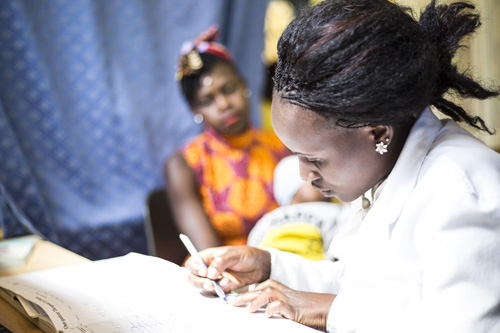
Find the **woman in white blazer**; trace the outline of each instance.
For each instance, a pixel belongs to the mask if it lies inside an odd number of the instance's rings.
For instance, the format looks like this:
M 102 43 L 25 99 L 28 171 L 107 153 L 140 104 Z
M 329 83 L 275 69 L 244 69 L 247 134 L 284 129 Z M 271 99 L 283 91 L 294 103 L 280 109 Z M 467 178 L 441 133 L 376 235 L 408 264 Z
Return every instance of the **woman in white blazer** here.
M 445 92 L 452 92 L 463 97 L 486 98 L 498 96 L 498 88 L 487 89 L 457 69 L 451 62 L 461 39 L 474 32 L 480 23 L 472 5 L 457 3 L 437 6 L 433 0 L 416 22 L 404 8 L 385 0 L 325 0 L 301 15 L 286 28 L 278 45 L 278 59 L 272 108 L 272 120 L 275 131 L 286 146 L 300 157 L 300 175 L 326 196 L 334 196 L 342 201 L 351 202 L 352 211 L 350 219 L 334 238 L 329 250 L 333 261 L 312 262 L 293 254 L 271 249 L 258 249 L 246 246 L 208 249 L 200 253 L 210 268 L 204 270 L 192 259 L 185 264 L 193 273 L 188 277 L 194 285 L 213 292 L 209 279 L 217 279 L 225 292 L 259 282 L 254 291 L 241 294 L 231 302 L 236 306 L 247 304 L 250 313 L 265 305 L 267 316 L 279 315 L 327 332 L 500 332 L 500 155 L 487 147 L 456 123 L 461 122 L 483 131 L 492 132 L 481 118 L 473 116 L 446 98 Z M 429 106 L 453 119 L 438 120 Z

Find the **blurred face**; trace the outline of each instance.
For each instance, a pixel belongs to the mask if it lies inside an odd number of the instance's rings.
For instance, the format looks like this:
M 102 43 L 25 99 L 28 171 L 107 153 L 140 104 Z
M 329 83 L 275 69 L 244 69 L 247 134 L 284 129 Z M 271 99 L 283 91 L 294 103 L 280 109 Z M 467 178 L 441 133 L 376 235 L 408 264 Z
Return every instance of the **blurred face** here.
M 212 72 L 201 76 L 200 81 L 201 83 L 200 88 L 195 95 L 195 99 L 192 106 L 194 112 L 203 115 L 204 122 L 205 126 L 211 127 L 216 131 L 224 135 L 235 135 L 240 134 L 249 128 L 250 124 L 249 121 L 250 111 L 248 99 L 244 95 L 246 87 L 242 80 L 228 65 L 222 64 L 218 64 L 213 68 Z
M 345 128 L 334 125 L 332 120 L 328 120 L 314 112 L 292 104 L 280 98 L 278 94 L 274 93 L 271 112 L 271 117 L 274 130 L 283 143 L 292 151 L 299 156 L 300 166 L 300 175 L 303 180 L 308 181 L 326 197 L 336 196 L 340 201 L 349 202 L 354 200 L 371 188 L 388 174 L 393 165 L 391 159 L 386 156 L 390 154 L 379 155 L 375 150 L 375 144 L 383 140 L 385 136 L 389 134 L 385 126 L 353 128 Z

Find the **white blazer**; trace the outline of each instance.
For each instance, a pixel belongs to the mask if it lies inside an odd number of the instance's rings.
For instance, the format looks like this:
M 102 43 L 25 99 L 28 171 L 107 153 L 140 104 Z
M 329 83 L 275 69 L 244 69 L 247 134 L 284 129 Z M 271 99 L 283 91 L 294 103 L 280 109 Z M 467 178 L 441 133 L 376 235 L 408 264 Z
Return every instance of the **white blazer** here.
M 382 191 L 367 215 L 353 240 L 353 248 L 339 260 L 334 262 L 328 261 L 312 262 L 292 254 L 269 249 L 272 255 L 271 278 L 295 289 L 337 294 L 329 313 L 327 328 L 329 332 L 466 333 L 500 332 L 500 156 L 451 120 L 441 121 L 427 108 L 412 129 L 402 152 Z

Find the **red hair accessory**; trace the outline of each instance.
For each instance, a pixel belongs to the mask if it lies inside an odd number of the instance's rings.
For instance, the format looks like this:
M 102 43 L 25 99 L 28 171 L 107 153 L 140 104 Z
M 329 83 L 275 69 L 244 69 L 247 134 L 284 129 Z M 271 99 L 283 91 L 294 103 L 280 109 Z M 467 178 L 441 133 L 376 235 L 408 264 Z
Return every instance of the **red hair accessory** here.
M 199 53 L 209 53 L 231 62 L 233 61 L 231 54 L 226 47 L 221 44 L 215 42 L 219 34 L 218 26 L 214 25 L 209 28 L 192 41 L 188 41 L 184 42 L 181 48 L 181 53 L 176 74 L 176 79 L 181 80 L 184 75 L 191 75 L 195 73 L 204 66 Z

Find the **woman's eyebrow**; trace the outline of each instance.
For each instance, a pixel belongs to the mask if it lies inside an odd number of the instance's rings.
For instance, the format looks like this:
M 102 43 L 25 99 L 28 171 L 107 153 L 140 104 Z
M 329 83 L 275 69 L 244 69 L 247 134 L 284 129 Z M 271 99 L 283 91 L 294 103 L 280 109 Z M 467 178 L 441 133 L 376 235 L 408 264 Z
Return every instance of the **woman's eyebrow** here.
M 313 156 L 313 154 L 309 154 L 305 153 L 297 152 L 292 151 L 293 154 L 304 156 Z

